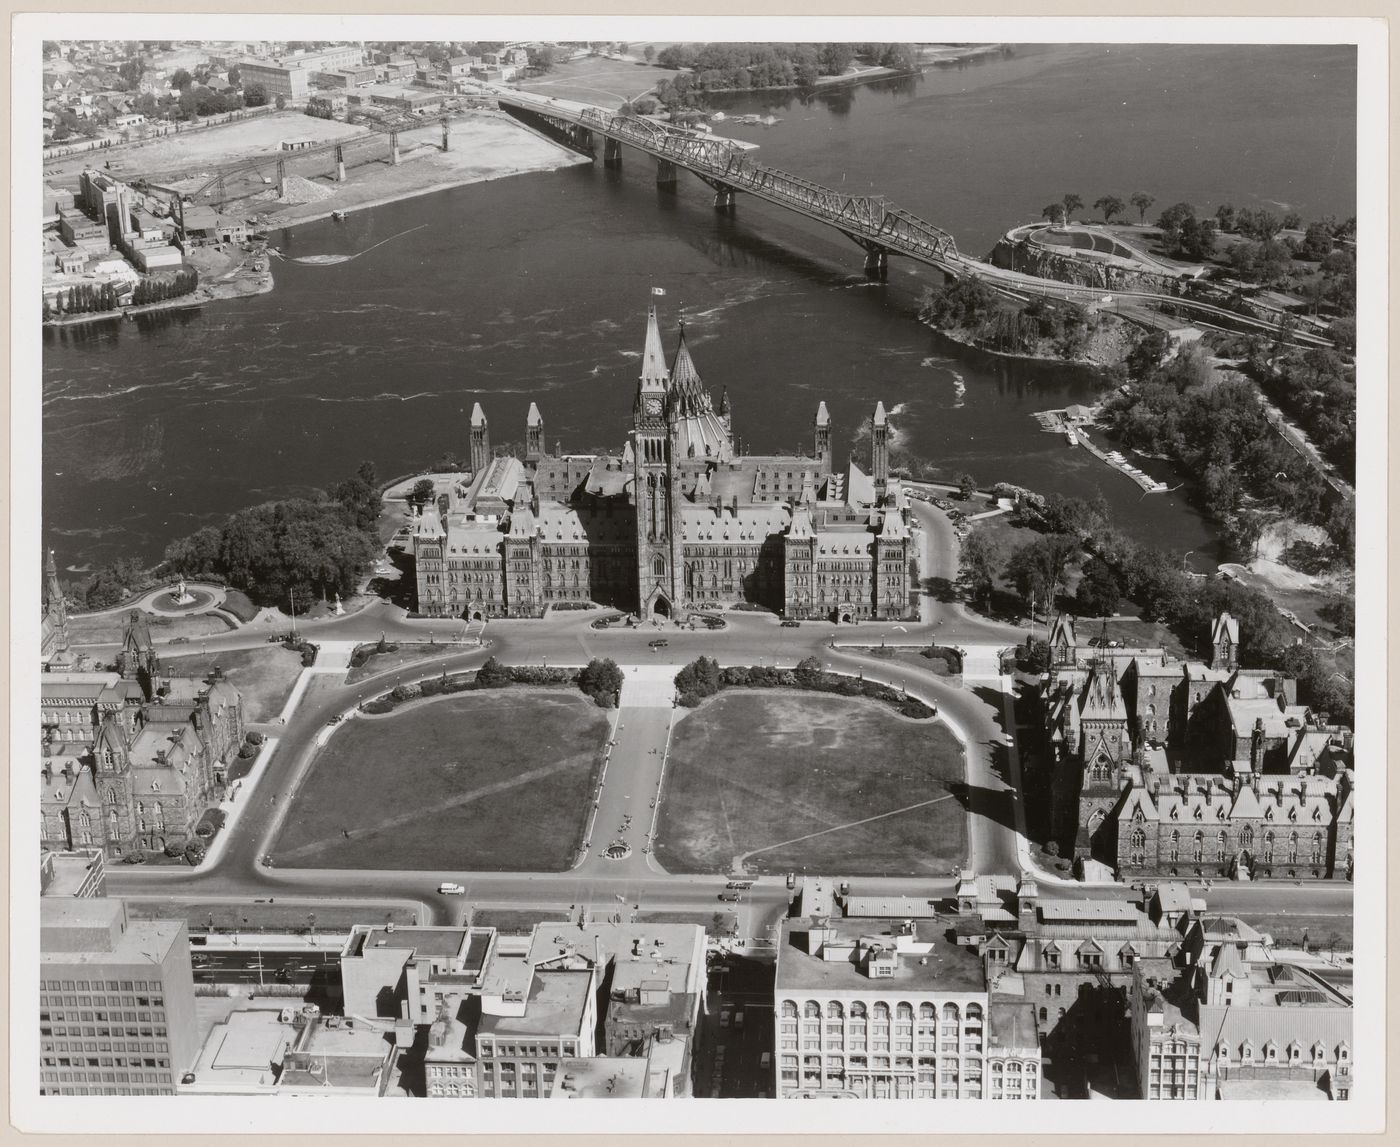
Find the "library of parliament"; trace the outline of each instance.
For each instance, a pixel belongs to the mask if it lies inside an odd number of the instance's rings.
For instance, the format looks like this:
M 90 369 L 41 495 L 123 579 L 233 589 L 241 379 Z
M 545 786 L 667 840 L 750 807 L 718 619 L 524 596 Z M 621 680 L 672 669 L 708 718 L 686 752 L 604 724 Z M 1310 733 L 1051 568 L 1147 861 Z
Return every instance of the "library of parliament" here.
M 681 329 L 677 348 L 668 368 L 654 306 L 648 316 L 630 436 L 615 456 L 547 451 L 543 417 L 534 402 L 528 409 L 524 457 L 492 452 L 487 418 L 478 403 L 470 416 L 470 471 L 456 476 L 412 523 L 418 612 L 428 617 L 536 617 L 552 606 L 593 601 L 648 617 L 683 618 L 689 611 L 750 602 L 794 619 L 904 619 L 918 609 L 907 493 L 889 473 L 889 427 L 882 403 L 872 413 L 869 473 L 852 462 L 839 472 L 833 460 L 831 420 L 824 401 L 815 412 L 812 449 L 809 455 L 741 455 L 735 451 L 727 389 L 716 407 L 696 368 Z

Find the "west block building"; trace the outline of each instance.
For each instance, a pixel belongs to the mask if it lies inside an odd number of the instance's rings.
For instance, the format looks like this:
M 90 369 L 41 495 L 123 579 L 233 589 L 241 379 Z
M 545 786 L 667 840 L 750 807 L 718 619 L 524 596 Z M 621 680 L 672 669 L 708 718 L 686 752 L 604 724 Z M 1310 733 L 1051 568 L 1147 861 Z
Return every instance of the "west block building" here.
M 736 450 L 727 390 L 716 406 L 695 365 L 682 330 L 671 365 L 665 361 L 655 308 L 649 310 L 630 436 L 618 454 L 573 454 L 547 449 L 544 418 L 533 402 L 526 417 L 524 457 L 493 453 L 488 418 L 478 403 L 470 419 L 470 472 L 452 477 L 437 502 L 426 505 L 412 528 L 418 611 L 430 617 L 536 617 L 551 605 L 592 600 L 647 616 L 680 617 L 692 609 L 755 601 L 791 617 L 847 620 L 909 617 L 916 609 L 907 495 L 889 472 L 889 422 L 881 403 L 874 410 L 869 474 L 853 463 L 839 470 L 832 455 L 831 419 L 823 402 L 814 417 L 812 451 L 805 455 L 743 455 Z
M 142 614 L 132 613 L 114 672 L 41 674 L 41 844 L 50 850 L 101 847 L 110 858 L 190 839 L 203 813 L 217 802 L 245 732 L 241 694 L 218 674 L 206 680 L 164 676 Z

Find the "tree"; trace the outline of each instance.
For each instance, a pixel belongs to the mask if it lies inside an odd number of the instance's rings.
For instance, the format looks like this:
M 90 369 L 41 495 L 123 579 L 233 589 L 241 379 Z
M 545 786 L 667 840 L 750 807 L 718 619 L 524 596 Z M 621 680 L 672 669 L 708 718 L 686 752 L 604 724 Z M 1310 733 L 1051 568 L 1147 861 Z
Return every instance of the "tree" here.
M 646 61 L 649 64 L 653 63 L 656 55 L 656 50 L 653 45 L 647 44 L 644 49 L 643 54 Z
M 478 670 L 476 678 L 476 684 L 478 688 L 498 688 L 503 687 L 511 683 L 511 673 L 492 655 Z
M 719 667 L 716 660 L 702 656 L 684 667 L 675 677 L 675 687 L 680 694 L 701 698 L 708 697 L 719 691 L 721 684 Z
M 611 659 L 599 659 L 595 658 L 588 663 L 579 675 L 578 683 L 581 690 L 592 698 L 602 707 L 612 707 L 620 693 L 623 683 L 623 673 L 619 666 Z
M 977 489 L 975 477 L 965 472 L 958 475 L 954 480 L 958 488 L 959 495 L 962 500 L 970 500 Z
M 170 82 L 172 88 L 183 91 L 189 88 L 193 82 L 193 77 L 189 71 L 183 68 L 179 68 L 173 75 Z
M 981 530 L 973 530 L 962 543 L 960 557 L 960 575 L 966 583 L 969 595 L 973 603 L 989 607 L 995 583 L 996 573 L 1003 561 L 1003 552 L 993 536 Z
M 1041 209 L 1041 216 L 1049 220 L 1053 223 L 1058 222 L 1062 224 L 1066 221 L 1066 213 L 1064 204 L 1058 202 L 1047 205 Z
M 145 64 L 138 58 L 132 58 L 122 63 L 118 69 L 118 73 L 127 89 L 132 90 L 136 89 L 139 85 L 140 80 L 145 71 Z
M 1084 204 L 1082 199 L 1077 193 L 1068 193 L 1063 196 L 1062 201 L 1065 212 L 1065 221 L 1069 222 L 1070 216 L 1076 211 L 1082 208 Z
M 436 488 L 432 479 L 422 478 L 415 483 L 406 500 L 412 505 L 422 507 L 434 498 Z
M 551 45 L 542 45 L 537 48 L 528 51 L 528 61 L 530 67 L 541 72 L 550 72 L 555 66 L 556 62 L 555 51 Z
M 279 93 L 275 98 L 275 106 L 277 110 L 281 110 L 285 109 L 287 102 L 286 97 L 282 94 Z
M 1155 203 L 1156 198 L 1142 191 L 1135 191 L 1130 197 L 1130 203 L 1139 211 L 1140 217 L 1140 223 L 1145 223 L 1145 211 Z
M 229 67 L 226 74 L 229 84 L 238 84 L 241 78 L 241 68 L 236 64 Z
M 1108 617 L 1117 613 L 1122 591 L 1120 582 L 1112 567 L 1098 557 L 1093 557 L 1085 564 L 1082 576 L 1076 590 L 1076 612 L 1084 617 Z
M 1302 220 L 1300 214 L 1296 212 L 1289 212 L 1284 215 L 1282 222 L 1283 229 L 1288 230 L 1295 230 L 1302 226 Z
M 257 83 L 250 83 L 244 86 L 243 93 L 245 106 L 250 107 L 266 106 L 269 97 L 264 86 Z
M 1028 605 L 1039 604 L 1047 610 L 1053 609 L 1069 563 L 1079 550 L 1079 542 L 1073 538 L 1061 535 L 1049 535 L 1034 540 L 1013 552 L 1005 567 L 1005 575 Z
M 1115 196 L 1107 195 L 1098 199 L 1094 204 L 1094 208 L 1102 212 L 1105 224 L 1111 222 L 1113 216 L 1121 214 L 1125 207 L 1123 201 Z

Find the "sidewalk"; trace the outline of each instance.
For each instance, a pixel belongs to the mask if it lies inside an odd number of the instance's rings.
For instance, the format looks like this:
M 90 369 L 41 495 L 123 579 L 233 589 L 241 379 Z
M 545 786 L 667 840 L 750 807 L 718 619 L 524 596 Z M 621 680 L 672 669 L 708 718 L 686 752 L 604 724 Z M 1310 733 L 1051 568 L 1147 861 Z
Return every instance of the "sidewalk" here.
M 226 821 L 201 863 L 201 867 L 213 867 L 218 863 L 237 826 L 242 810 L 250 804 L 252 795 L 279 743 L 277 738 L 269 736 L 264 742 L 249 774 L 236 783 L 217 808 L 225 813 Z

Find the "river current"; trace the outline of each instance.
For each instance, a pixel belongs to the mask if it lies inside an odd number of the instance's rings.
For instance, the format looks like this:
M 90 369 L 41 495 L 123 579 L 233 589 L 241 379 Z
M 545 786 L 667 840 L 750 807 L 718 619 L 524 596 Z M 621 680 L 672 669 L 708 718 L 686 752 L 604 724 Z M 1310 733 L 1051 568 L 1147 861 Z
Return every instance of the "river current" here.
M 733 215 L 716 215 L 708 188 L 682 172 L 675 192 L 657 190 L 652 162 L 629 150 L 619 171 L 589 164 L 458 188 L 275 234 L 271 241 L 295 260 L 277 261 L 272 294 L 142 319 L 46 332 L 43 351 L 43 540 L 73 570 L 127 554 L 154 561 L 168 542 L 245 505 L 334 483 L 367 458 L 388 478 L 467 449 L 467 416 L 475 400 L 487 410 L 493 442 L 521 441 L 528 403 L 539 403 L 551 447 L 619 449 L 628 426 L 646 307 L 657 287 L 669 353 L 680 318 L 706 384 L 730 391 L 736 433 L 752 453 L 807 449 L 817 401 L 830 407 L 839 459 L 878 397 L 892 413 L 900 448 L 953 472 L 1087 498 L 1101 491 L 1125 526 L 1158 544 L 1212 555 L 1214 532 L 1180 492 L 1145 496 L 1132 482 L 1039 428 L 1031 412 L 1094 399 L 1102 384 L 1084 370 L 998 359 L 948 342 L 916 321 L 920 290 L 941 280 L 934 271 L 892 258 L 886 284 L 865 281 L 860 250 L 835 232 L 742 196 Z M 1343 217 L 1355 213 L 1355 52 L 1347 47 L 1018 46 L 1013 56 L 803 99 L 773 92 L 723 98 L 724 111 L 778 115 L 772 127 L 715 124 L 717 131 L 760 143 L 759 160 L 857 194 L 878 194 L 952 232 L 962 250 L 984 255 L 1002 232 L 1070 191 L 1092 201 L 1145 189 L 1160 208 L 1185 199 L 1207 214 L 1221 202 Z M 1161 462 L 1144 466 L 1175 487 L 1183 478 Z

